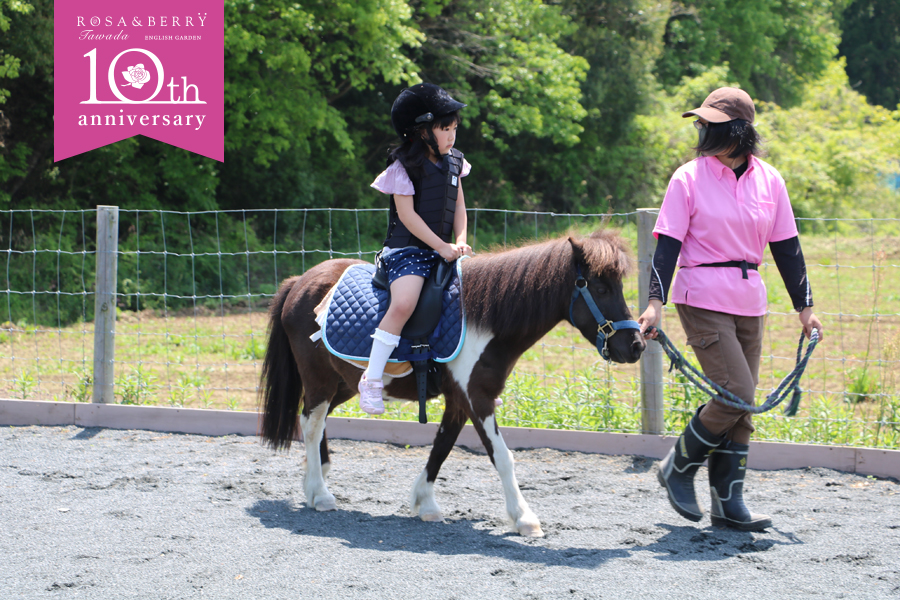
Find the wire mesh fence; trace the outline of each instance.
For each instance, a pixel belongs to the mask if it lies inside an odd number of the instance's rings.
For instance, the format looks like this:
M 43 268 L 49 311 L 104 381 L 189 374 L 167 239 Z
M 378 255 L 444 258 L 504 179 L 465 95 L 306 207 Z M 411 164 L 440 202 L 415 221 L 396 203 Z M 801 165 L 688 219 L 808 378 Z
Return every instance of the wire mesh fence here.
M 254 410 L 261 362 L 266 345 L 267 305 L 282 280 L 329 258 L 371 259 L 380 247 L 387 220 L 387 210 L 300 209 L 192 212 L 145 210 L 119 211 L 117 303 L 114 400 L 121 403 Z M 900 223 L 896 220 L 798 220 L 816 307 L 827 331 L 803 378 L 804 397 L 798 417 L 786 418 L 777 410 L 754 419 L 760 439 L 896 448 L 900 434 L 900 401 L 897 390 L 900 355 Z M 0 395 L 39 400 L 90 401 L 93 383 L 94 287 L 96 260 L 96 211 L 32 211 L 0 211 L 0 231 L 6 234 L 5 318 L 0 329 Z M 639 366 L 604 363 L 594 346 L 564 322 L 523 355 L 509 381 L 497 416 L 502 425 L 628 432 L 642 431 Z M 617 227 L 636 249 L 639 232 L 637 214 L 577 214 L 469 209 L 469 239 L 476 253 L 560 235 L 571 229 L 585 232 L 601 227 Z M 793 367 L 800 326 L 773 260 L 767 255 L 759 270 L 768 288 L 769 306 L 758 394 L 767 395 Z M 677 374 L 664 373 L 665 430 L 676 434 L 704 399 Z M 666 307 L 661 325 L 680 348 L 687 350 L 673 307 Z M 624 293 L 634 315 L 640 314 L 637 275 L 626 280 Z M 415 409 L 392 405 L 385 418 L 415 419 Z M 352 400 L 338 414 L 360 416 Z M 435 419 L 442 408 L 439 398 L 431 406 Z

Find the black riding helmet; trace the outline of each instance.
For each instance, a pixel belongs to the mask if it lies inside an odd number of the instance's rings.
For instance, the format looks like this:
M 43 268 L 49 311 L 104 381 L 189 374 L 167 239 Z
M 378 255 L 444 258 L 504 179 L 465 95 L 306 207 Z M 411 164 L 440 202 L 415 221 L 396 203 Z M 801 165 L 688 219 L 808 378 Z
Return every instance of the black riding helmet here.
M 422 83 L 403 90 L 394 102 L 391 111 L 391 122 L 398 135 L 405 140 L 418 127 L 461 109 L 467 105 L 454 99 L 443 89 L 436 85 L 428 83 Z

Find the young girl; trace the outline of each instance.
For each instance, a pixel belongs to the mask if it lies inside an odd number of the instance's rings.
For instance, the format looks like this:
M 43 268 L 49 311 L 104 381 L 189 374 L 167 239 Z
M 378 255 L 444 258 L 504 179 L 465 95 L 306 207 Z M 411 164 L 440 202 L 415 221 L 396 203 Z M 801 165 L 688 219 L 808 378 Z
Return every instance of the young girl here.
M 472 250 L 467 244 L 467 217 L 461 179 L 469 173 L 471 166 L 453 146 L 459 121 L 459 110 L 467 105 L 455 100 L 439 86 L 423 83 L 402 91 L 392 106 L 391 122 L 403 142 L 391 151 L 387 167 L 371 185 L 377 190 L 391 195 L 388 232 L 381 257 L 388 277 L 391 299 L 389 307 L 373 336 L 373 343 L 368 365 L 359 382 L 360 408 L 370 414 L 383 414 L 382 377 L 388 359 L 399 343 L 401 330 L 415 309 L 423 284 L 438 260 L 453 261 Z
M 759 159 L 759 137 L 753 126 L 755 107 L 748 93 L 736 88 L 721 88 L 712 92 L 699 108 L 683 113 L 682 117 L 694 117 L 698 133 L 697 158 L 679 168 L 672 177 L 654 230 L 659 242 L 652 262 L 649 306 L 637 320 L 646 336 L 655 339 L 663 305 L 669 298 L 675 305 L 688 340 L 706 376 L 748 403 L 753 404 L 758 378 L 767 303 L 766 287 L 757 270 L 767 244 L 808 338 L 814 328 L 823 340 L 822 324 L 813 312 L 813 300 L 790 201 L 783 177 L 770 165 Z M 743 502 L 743 486 L 751 434 L 754 430 L 750 412 L 734 408 L 716 400 L 701 406 L 668 455 L 660 462 L 658 477 L 676 511 L 689 520 L 698 521 L 704 516 L 695 496 L 693 477 L 708 456 L 712 524 L 754 532 L 772 526 L 769 516 L 751 513 Z M 680 270 L 669 296 L 676 260 Z

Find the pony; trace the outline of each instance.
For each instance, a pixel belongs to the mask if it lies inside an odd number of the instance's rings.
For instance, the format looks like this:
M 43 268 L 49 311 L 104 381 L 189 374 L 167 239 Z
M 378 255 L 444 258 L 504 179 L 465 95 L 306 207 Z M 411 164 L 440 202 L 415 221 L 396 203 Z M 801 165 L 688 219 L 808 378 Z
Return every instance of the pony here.
M 511 528 L 524 536 L 543 537 L 542 526 L 522 495 L 515 477 L 513 456 L 504 441 L 494 415 L 496 403 L 519 357 L 560 322 L 567 319 L 589 340 L 618 364 L 638 361 L 646 345 L 632 318 L 623 294 L 623 280 L 633 268 L 633 259 L 617 231 L 603 228 L 586 237 L 573 234 L 520 247 L 475 255 L 462 263 L 464 308 L 467 321 L 466 339 L 456 359 L 440 365 L 445 409 L 426 465 L 412 485 L 410 512 L 425 521 L 444 520 L 434 494 L 434 484 L 466 421 L 471 421 L 500 477 Z M 363 261 L 333 258 L 283 282 L 270 304 L 269 337 L 261 372 L 259 395 L 261 410 L 260 437 L 273 450 L 289 449 L 299 423 L 306 449 L 304 490 L 307 505 L 319 511 L 337 510 L 336 501 L 324 482 L 330 467 L 326 432 L 326 417 L 341 404 L 356 396 L 361 369 L 329 353 L 322 342 L 309 339 L 319 328 L 313 312 L 349 266 Z M 414 375 L 392 379 L 385 373 L 384 399 L 413 401 L 418 398 Z M 601 349 L 599 331 L 606 331 Z M 631 324 L 616 332 L 622 322 Z

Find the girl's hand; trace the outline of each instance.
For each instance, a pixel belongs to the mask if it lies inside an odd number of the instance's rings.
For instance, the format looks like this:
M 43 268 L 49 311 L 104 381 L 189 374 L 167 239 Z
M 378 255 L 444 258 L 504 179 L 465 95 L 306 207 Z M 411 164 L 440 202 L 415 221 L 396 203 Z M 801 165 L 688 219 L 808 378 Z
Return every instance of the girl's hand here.
M 472 256 L 473 252 L 471 247 L 467 243 L 463 242 L 456 245 L 460 251 L 462 257 L 462 255 Z
M 443 245 L 437 250 L 441 257 L 448 262 L 452 262 L 458 259 L 461 254 L 458 245 L 449 243 Z
M 806 307 L 800 312 L 799 317 L 805 335 L 809 340 L 811 337 L 812 329 L 817 329 L 819 341 L 820 341 L 824 338 L 823 331 L 823 327 L 817 316 L 813 312 L 812 307 Z
M 637 321 L 640 326 L 640 333 L 645 337 L 649 339 L 656 339 L 659 331 L 655 329 L 661 320 L 662 308 L 662 302 L 657 299 L 650 299 L 647 307 Z

